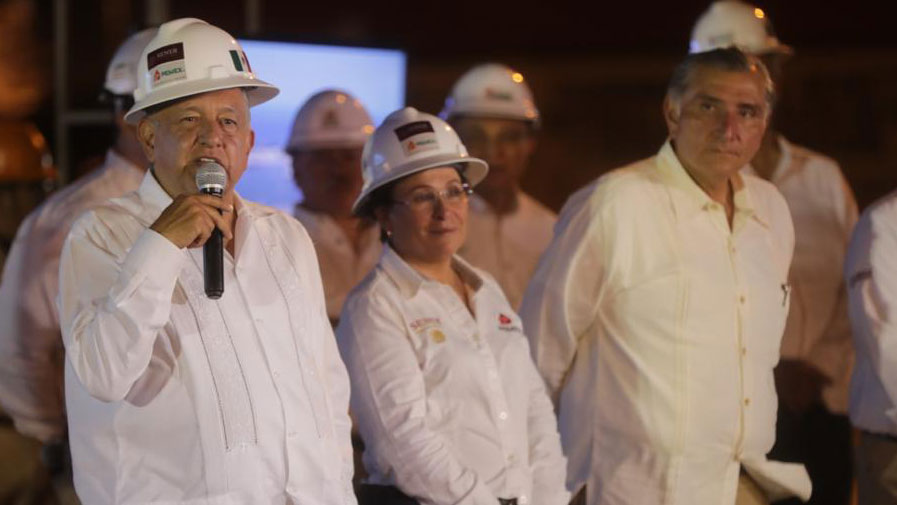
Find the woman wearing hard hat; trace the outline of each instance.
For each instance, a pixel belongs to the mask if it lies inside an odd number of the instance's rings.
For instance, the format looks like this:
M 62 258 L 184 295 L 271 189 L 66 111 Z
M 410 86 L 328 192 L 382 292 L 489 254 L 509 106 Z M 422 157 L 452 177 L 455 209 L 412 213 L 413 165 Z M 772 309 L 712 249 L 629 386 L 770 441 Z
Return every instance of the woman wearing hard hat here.
M 360 502 L 381 504 L 422 502 L 438 504 L 566 504 L 570 496 L 564 488 L 566 463 L 562 454 L 552 405 L 533 365 L 519 319 L 494 280 L 455 255 L 465 240 L 470 188 L 480 182 L 488 171 L 485 161 L 470 157 L 451 126 L 436 117 L 407 107 L 388 116 L 365 145 L 363 160 L 364 187 L 354 206 L 355 213 L 379 221 L 385 241 L 384 252 L 373 272 L 348 296 L 336 335 L 353 384 L 352 408 L 366 446 L 364 460 L 369 477 L 360 492 Z

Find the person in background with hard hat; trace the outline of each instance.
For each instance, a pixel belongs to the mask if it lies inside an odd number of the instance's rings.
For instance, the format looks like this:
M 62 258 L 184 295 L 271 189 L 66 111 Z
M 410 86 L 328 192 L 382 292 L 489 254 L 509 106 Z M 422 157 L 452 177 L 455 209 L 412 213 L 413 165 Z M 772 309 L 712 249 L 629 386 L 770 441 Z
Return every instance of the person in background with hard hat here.
M 775 127 L 772 121 L 757 152 L 743 171 L 771 181 L 784 196 L 790 208 L 795 227 L 795 249 L 789 277 L 792 301 L 781 348 L 781 360 L 775 371 L 779 402 L 776 444 L 770 455 L 782 460 L 805 463 L 814 485 L 814 493 L 809 503 L 817 505 L 846 505 L 850 499 L 852 480 L 851 425 L 846 415 L 849 384 L 854 357 L 842 270 L 851 233 L 857 219 L 857 203 L 836 161 L 788 141 Z M 779 41 L 765 12 L 758 7 L 735 0 L 713 2 L 696 22 L 691 35 L 690 52 L 695 53 L 733 45 L 761 59 L 766 64 L 780 94 L 783 66 L 793 53 L 793 49 Z
M 534 359 L 557 406 L 562 440 L 568 460 L 568 489 L 577 493 L 585 484 L 587 504 L 754 505 L 793 495 L 809 498 L 811 485 L 803 466 L 770 461 L 765 456 L 774 443 L 776 396 L 772 378 L 790 301 L 787 275 L 793 249 L 793 231 L 787 203 L 767 181 L 738 172 L 754 156 L 766 129 L 774 98 L 774 87 L 761 61 L 734 48 L 689 55 L 674 70 L 663 107 L 670 138 L 655 156 L 612 171 L 573 195 L 563 208 L 554 239 L 529 285 L 521 311 Z
M 552 211 L 521 190 L 520 183 L 536 145 L 536 136 L 540 123 L 540 117 L 529 88 L 521 74 L 503 65 L 491 63 L 476 66 L 463 75 L 455 84 L 440 115 L 452 125 L 473 156 L 484 159 L 490 166 L 489 176 L 476 188 L 476 194 L 471 198 L 467 240 L 460 252 L 463 258 L 494 276 L 516 311 L 540 256 L 550 243 L 556 216 Z
M 1 120 L 0 125 L 0 269 L 4 267 L 6 254 L 18 227 L 27 214 L 40 204 L 55 185 L 56 173 L 52 163 L 52 159 L 43 136 L 31 123 L 23 121 Z M 55 503 L 49 473 L 41 455 L 42 446 L 39 441 L 18 432 L 15 428 L 11 412 L 6 412 L 0 402 L 0 503 L 38 505 Z M 0 349 L 0 367 L 10 363 L 12 354 Z M 0 311 L 0 335 L 7 330 L 9 318 Z M 6 385 L 8 380 L 0 375 L 0 392 Z M 0 287 L 2 283 L 3 274 L 0 274 Z
M 111 107 L 116 128 L 115 141 L 107 152 L 103 166 L 91 174 L 57 192 L 26 218 L 18 230 L 0 289 L 0 317 L 5 323 L 0 329 L 0 354 L 6 358 L 0 361 L 0 403 L 13 419 L 18 431 L 44 443 L 45 464 L 49 464 L 62 502 L 76 502 L 68 466 L 68 447 L 65 443 L 66 423 L 63 395 L 64 352 L 55 302 L 58 286 L 59 258 L 64 240 L 76 217 L 109 199 L 136 190 L 143 177 L 147 161 L 137 140 L 135 127 L 124 122 L 124 114 L 133 104 L 132 94 L 137 85 L 137 67 L 140 54 L 157 30 L 147 29 L 132 35 L 119 46 L 108 66 L 102 97 Z
M 346 296 L 351 289 L 361 281 L 378 260 L 381 250 L 378 227 L 353 215 L 352 206 L 362 187 L 362 179 L 360 171 L 363 144 L 374 130 L 373 122 L 361 102 L 350 94 L 337 90 L 324 90 L 310 97 L 297 113 L 286 150 L 292 156 L 295 181 L 303 193 L 304 200 L 296 206 L 294 215 L 303 225 L 314 243 L 323 281 L 328 316 L 335 327 Z
M 455 255 L 465 240 L 470 189 L 485 178 L 488 164 L 470 156 L 452 128 L 439 118 L 408 107 L 390 114 L 367 142 L 363 157 L 364 187 L 354 206 L 355 214 L 379 221 L 386 243 L 378 265 L 347 298 L 336 335 L 353 384 L 352 409 L 366 446 L 364 460 L 370 477 L 359 493 L 361 505 L 435 504 L 505 505 L 512 504 L 566 505 L 570 494 L 564 489 L 565 465 L 551 403 L 530 357 L 519 319 L 494 279 Z
M 76 490 L 84 503 L 283 503 L 354 504 L 348 409 L 349 384 L 326 313 L 320 276 L 312 244 L 300 223 L 285 213 L 241 199 L 233 190 L 246 168 L 255 137 L 250 125 L 250 107 L 272 99 L 279 90 L 255 76 L 239 43 L 225 31 L 198 19 L 185 18 L 163 23 L 140 57 L 135 103 L 124 118 L 136 128 L 151 168 L 136 191 L 92 210 L 74 222 L 60 259 L 59 314 L 66 351 L 66 399 Z M 219 299 L 204 294 L 203 245 L 216 228 L 223 234 L 225 289 Z M 197 193 L 196 175 L 200 167 L 216 169 L 227 177 L 222 197 Z

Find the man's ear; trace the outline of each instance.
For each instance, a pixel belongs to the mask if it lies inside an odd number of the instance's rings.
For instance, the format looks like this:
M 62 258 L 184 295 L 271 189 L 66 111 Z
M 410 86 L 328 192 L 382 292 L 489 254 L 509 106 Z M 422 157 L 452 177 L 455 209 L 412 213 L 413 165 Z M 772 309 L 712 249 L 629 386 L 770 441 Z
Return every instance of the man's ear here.
M 137 132 L 138 140 L 143 150 L 146 157 L 150 162 L 154 162 L 154 146 L 156 123 L 148 118 L 142 118 L 137 127 Z
M 669 138 L 675 138 L 677 131 L 678 133 L 681 110 L 680 106 L 672 100 L 670 96 L 666 94 L 663 104 L 663 115 L 667 126 Z

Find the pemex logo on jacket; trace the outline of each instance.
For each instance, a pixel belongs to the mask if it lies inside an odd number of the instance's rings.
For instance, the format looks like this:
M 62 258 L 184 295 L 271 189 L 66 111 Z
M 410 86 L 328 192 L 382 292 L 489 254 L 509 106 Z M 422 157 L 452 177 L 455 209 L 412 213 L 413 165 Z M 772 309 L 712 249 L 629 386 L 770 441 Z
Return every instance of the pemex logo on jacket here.
M 522 330 L 519 326 L 515 326 L 512 318 L 507 315 L 503 313 L 499 313 L 498 318 L 499 325 L 498 329 L 504 331 L 511 331 L 522 332 Z

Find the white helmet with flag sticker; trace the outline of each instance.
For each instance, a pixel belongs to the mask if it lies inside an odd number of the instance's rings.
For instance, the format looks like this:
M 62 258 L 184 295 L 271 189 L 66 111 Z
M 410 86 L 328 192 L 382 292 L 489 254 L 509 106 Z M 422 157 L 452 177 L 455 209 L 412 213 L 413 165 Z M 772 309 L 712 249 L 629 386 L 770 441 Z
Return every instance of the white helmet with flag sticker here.
M 410 106 L 391 113 L 374 132 L 364 146 L 362 164 L 363 185 L 361 193 L 353 206 L 353 213 L 363 214 L 371 194 L 380 187 L 414 173 L 443 166 L 457 166 L 472 187 L 482 181 L 488 170 L 487 162 L 469 156 L 467 150 L 452 127 L 436 116 L 421 112 Z
M 286 151 L 290 153 L 303 150 L 353 148 L 361 147 L 374 130 L 373 121 L 361 102 L 350 94 L 337 90 L 330 89 L 316 93 L 305 102 L 296 115 Z
M 135 104 L 125 116 L 127 122 L 136 123 L 144 116 L 146 109 L 170 101 L 206 92 L 235 88 L 246 88 L 250 106 L 258 105 L 275 97 L 279 91 L 275 86 L 258 79 L 252 70 L 249 61 L 238 42 L 226 32 L 201 20 L 194 18 L 181 18 L 161 25 L 155 38 L 147 45 L 140 59 L 138 88 L 134 91 Z
M 475 66 L 459 78 L 445 102 L 445 106 L 440 114 L 443 119 L 449 120 L 456 116 L 490 117 L 528 121 L 538 125 L 540 114 L 534 103 L 533 95 L 522 74 L 504 65 L 492 63 Z
M 689 48 L 689 53 L 697 53 L 734 46 L 745 52 L 756 55 L 772 53 L 789 54 L 794 53 L 790 46 L 781 43 L 776 36 L 766 13 L 760 8 L 738 0 L 721 0 L 713 3 L 699 18 L 693 28 Z

